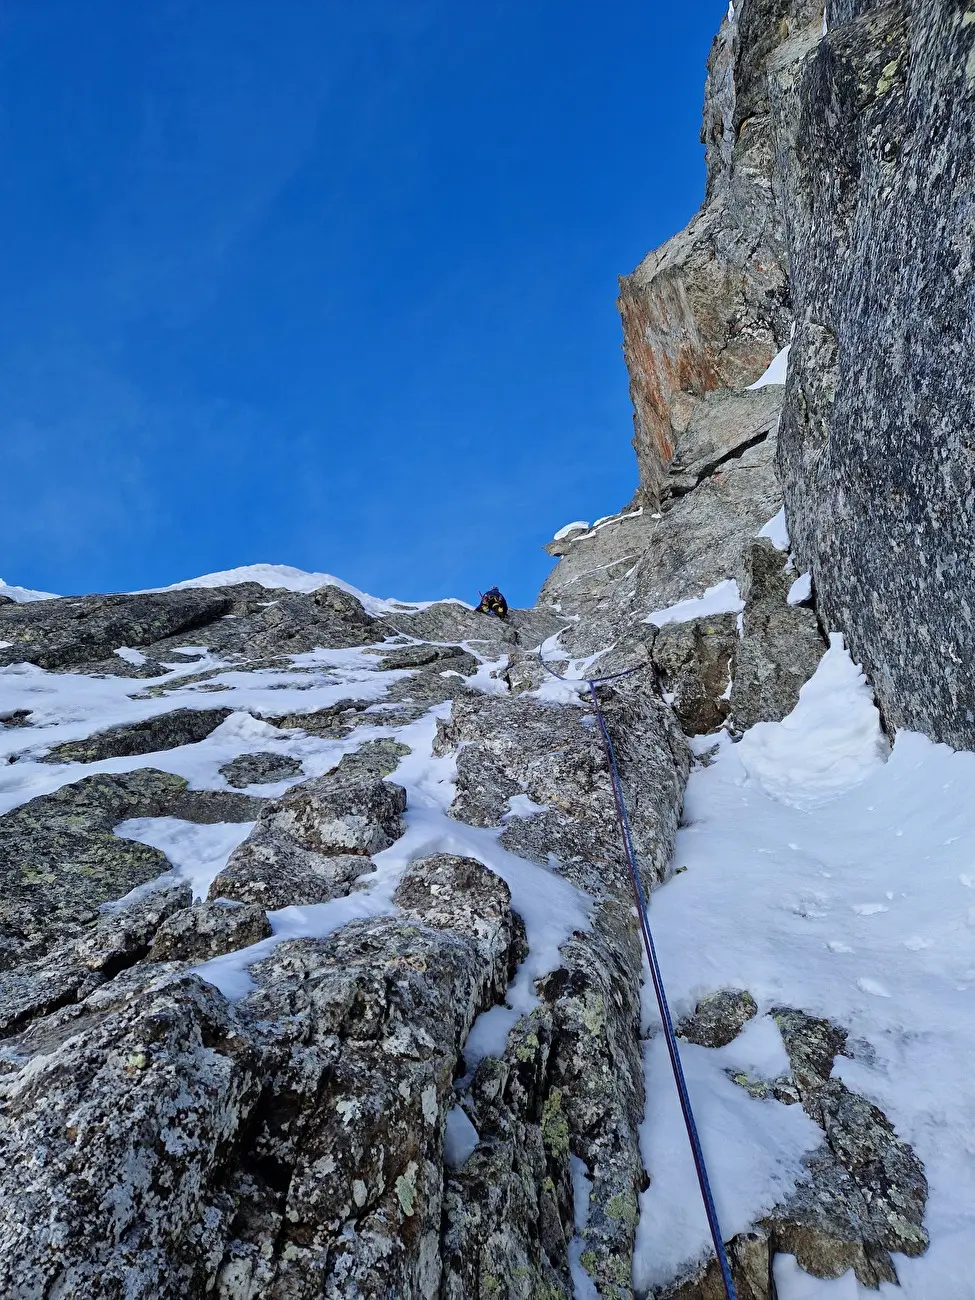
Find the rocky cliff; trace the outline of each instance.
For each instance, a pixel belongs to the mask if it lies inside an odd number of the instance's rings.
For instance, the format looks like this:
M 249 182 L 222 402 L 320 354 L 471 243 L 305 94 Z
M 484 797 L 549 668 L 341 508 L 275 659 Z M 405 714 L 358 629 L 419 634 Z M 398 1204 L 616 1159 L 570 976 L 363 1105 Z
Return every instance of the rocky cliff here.
M 800 3 L 796 0 L 745 0 L 734 6 L 711 51 L 702 138 L 707 146 L 708 187 L 705 205 L 692 223 L 621 281 L 620 307 L 634 409 L 640 488 L 636 501 L 655 510 L 678 485 L 673 475 L 699 425 L 713 423 L 707 406 L 756 379 L 795 326 L 777 452 L 793 549 L 814 578 L 824 622 L 843 631 L 857 657 L 868 667 L 889 726 L 907 726 L 960 746 L 975 743 L 972 607 L 972 455 L 969 437 L 973 303 L 970 273 L 973 25 L 969 6 L 937 3 Z M 741 418 L 742 442 L 762 431 Z
M 722 25 L 709 58 L 704 127 L 709 179 L 702 213 L 620 284 L 641 487 L 620 514 L 564 530 L 547 548 L 559 559 L 535 607 L 496 621 L 454 601 L 408 606 L 266 566 L 159 593 L 35 599 L 18 587 L 0 598 L 0 1294 L 14 1298 L 533 1300 L 711 1300 L 724 1294 L 702 1221 L 644 964 L 607 767 L 582 682 L 590 672 L 639 671 L 600 689 L 741 1300 L 792 1300 L 824 1277 L 869 1290 L 900 1282 L 906 1297 L 966 1300 L 972 1223 L 970 961 L 963 934 L 975 809 L 972 759 L 924 739 L 971 743 L 971 552 L 968 534 L 966 157 L 975 8 L 918 0 L 913 6 L 741 0 Z M 842 638 L 869 674 L 891 737 Z
M 808 51 L 793 85 L 774 82 L 776 137 L 790 252 L 790 282 L 797 326 L 781 427 L 779 462 L 796 553 L 814 574 L 823 618 L 846 634 L 855 653 L 868 667 L 888 721 L 970 749 L 975 743 L 973 487 L 972 410 L 975 386 L 971 360 L 975 303 L 970 267 L 973 202 L 970 169 L 974 107 L 975 13 L 970 5 L 918 1 L 904 4 L 835 4 L 829 16 L 829 34 Z

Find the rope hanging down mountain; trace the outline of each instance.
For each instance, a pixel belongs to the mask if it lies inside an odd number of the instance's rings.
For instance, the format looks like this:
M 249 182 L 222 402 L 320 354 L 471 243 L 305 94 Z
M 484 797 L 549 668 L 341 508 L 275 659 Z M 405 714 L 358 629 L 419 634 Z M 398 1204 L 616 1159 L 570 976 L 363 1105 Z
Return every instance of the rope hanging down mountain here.
M 608 763 L 617 818 L 624 844 L 631 882 L 653 986 L 683 1117 L 714 1248 L 721 1272 L 727 1300 L 738 1300 L 718 1219 L 706 1165 L 679 1055 L 676 1036 L 656 953 L 644 891 L 639 876 L 631 828 L 625 805 L 614 747 L 596 691 L 598 685 L 627 677 L 641 670 L 642 665 L 622 672 L 592 679 L 575 679 L 580 685 L 584 681 L 589 690 L 604 752 Z M 554 677 L 563 682 L 572 682 L 556 672 L 538 655 L 543 667 Z

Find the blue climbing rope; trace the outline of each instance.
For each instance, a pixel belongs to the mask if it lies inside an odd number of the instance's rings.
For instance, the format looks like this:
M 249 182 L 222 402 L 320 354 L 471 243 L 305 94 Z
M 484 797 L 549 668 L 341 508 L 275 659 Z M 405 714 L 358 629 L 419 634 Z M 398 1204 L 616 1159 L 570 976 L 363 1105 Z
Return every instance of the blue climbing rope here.
M 656 953 L 643 886 L 640 880 L 629 817 L 626 810 L 614 747 L 596 691 L 598 685 L 629 676 L 640 670 L 641 666 L 599 678 L 575 680 L 588 686 L 604 751 L 609 766 L 614 802 L 625 847 L 630 876 L 655 995 L 682 1113 L 715 1252 L 721 1272 L 727 1300 L 738 1300 L 718 1219 L 706 1165 L 680 1059 L 675 1032 Z M 550 674 L 566 683 L 572 681 L 553 671 L 539 654 L 538 659 Z

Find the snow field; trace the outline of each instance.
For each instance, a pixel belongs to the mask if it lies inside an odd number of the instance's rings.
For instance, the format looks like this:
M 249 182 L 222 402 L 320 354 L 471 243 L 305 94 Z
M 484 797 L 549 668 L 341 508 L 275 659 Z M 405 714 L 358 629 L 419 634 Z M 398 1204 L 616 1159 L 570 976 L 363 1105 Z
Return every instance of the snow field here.
M 326 771 L 341 757 L 343 742 L 323 741 L 313 736 L 292 737 L 252 717 L 248 710 L 284 714 L 316 711 L 345 698 L 380 702 L 393 681 L 408 675 L 407 670 L 378 671 L 375 657 L 358 650 L 322 650 L 293 657 L 293 668 L 241 671 L 208 654 L 197 663 L 173 665 L 164 677 L 145 679 L 98 677 L 72 673 L 52 673 L 25 663 L 0 669 L 0 715 L 22 709 L 31 710 L 30 728 L 0 728 L 0 813 L 94 773 L 130 771 L 150 766 L 185 777 L 194 789 L 227 789 L 227 783 L 216 769 L 243 753 L 270 750 L 289 754 L 303 761 L 307 777 Z M 114 726 L 143 721 L 181 708 L 208 709 L 223 707 L 238 710 L 202 742 L 164 751 L 85 764 L 38 762 L 34 757 L 59 744 L 83 739 Z M 283 792 L 291 782 L 253 787 L 251 792 L 272 797 Z M 205 682 L 180 685 L 181 679 L 209 670 L 218 670 Z M 166 686 L 167 694 L 141 699 L 149 687 Z
M 752 1098 L 726 1077 L 728 1067 L 768 1078 L 784 1070 L 785 1058 L 769 1009 L 784 1005 L 833 1019 L 849 1031 L 854 1059 L 838 1058 L 833 1072 L 880 1107 L 924 1163 L 931 1190 L 926 1220 L 932 1246 L 920 1259 L 895 1258 L 904 1300 L 972 1300 L 968 1250 L 975 1237 L 975 1097 L 970 1084 L 975 1060 L 975 754 L 956 752 L 904 731 L 889 748 L 863 678 L 836 636 L 789 718 L 753 727 L 737 745 L 722 735 L 712 764 L 692 771 L 674 860 L 683 870 L 652 896 L 651 919 L 674 1016 L 690 1013 L 700 997 L 723 987 L 749 990 L 761 1012 L 733 1044 L 716 1051 L 683 1043 L 681 1053 L 726 1238 L 762 1215 L 801 1173 L 801 1158 L 821 1137 L 798 1107 Z M 707 1252 L 708 1231 L 659 1033 L 647 1045 L 647 1110 L 642 1132 L 645 1158 L 654 1180 L 642 1199 L 635 1278 L 645 1286 Z M 776 1262 L 780 1300 L 841 1300 L 861 1294 L 851 1274 L 830 1284 L 808 1278 L 788 1262 Z M 659 1023 L 647 988 L 645 1021 Z M 702 753 L 717 738 L 700 737 L 695 746 Z

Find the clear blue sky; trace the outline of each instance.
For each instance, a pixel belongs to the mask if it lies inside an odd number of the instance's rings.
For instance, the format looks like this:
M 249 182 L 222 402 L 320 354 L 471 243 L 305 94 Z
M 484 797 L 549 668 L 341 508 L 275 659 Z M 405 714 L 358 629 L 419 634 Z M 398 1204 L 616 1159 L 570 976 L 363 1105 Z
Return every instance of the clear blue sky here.
M 332 572 L 379 596 L 466 596 L 496 582 L 518 603 L 532 602 L 551 563 L 539 548 L 561 524 L 617 511 L 636 487 L 629 404 L 615 307 L 616 279 L 688 220 L 704 192 L 700 121 L 706 55 L 726 0 L 671 5 L 659 0 L 480 0 L 151 0 L 7 0 L 0 12 L 0 500 L 0 575 L 9 582 L 59 592 L 134 589 L 260 560 Z

